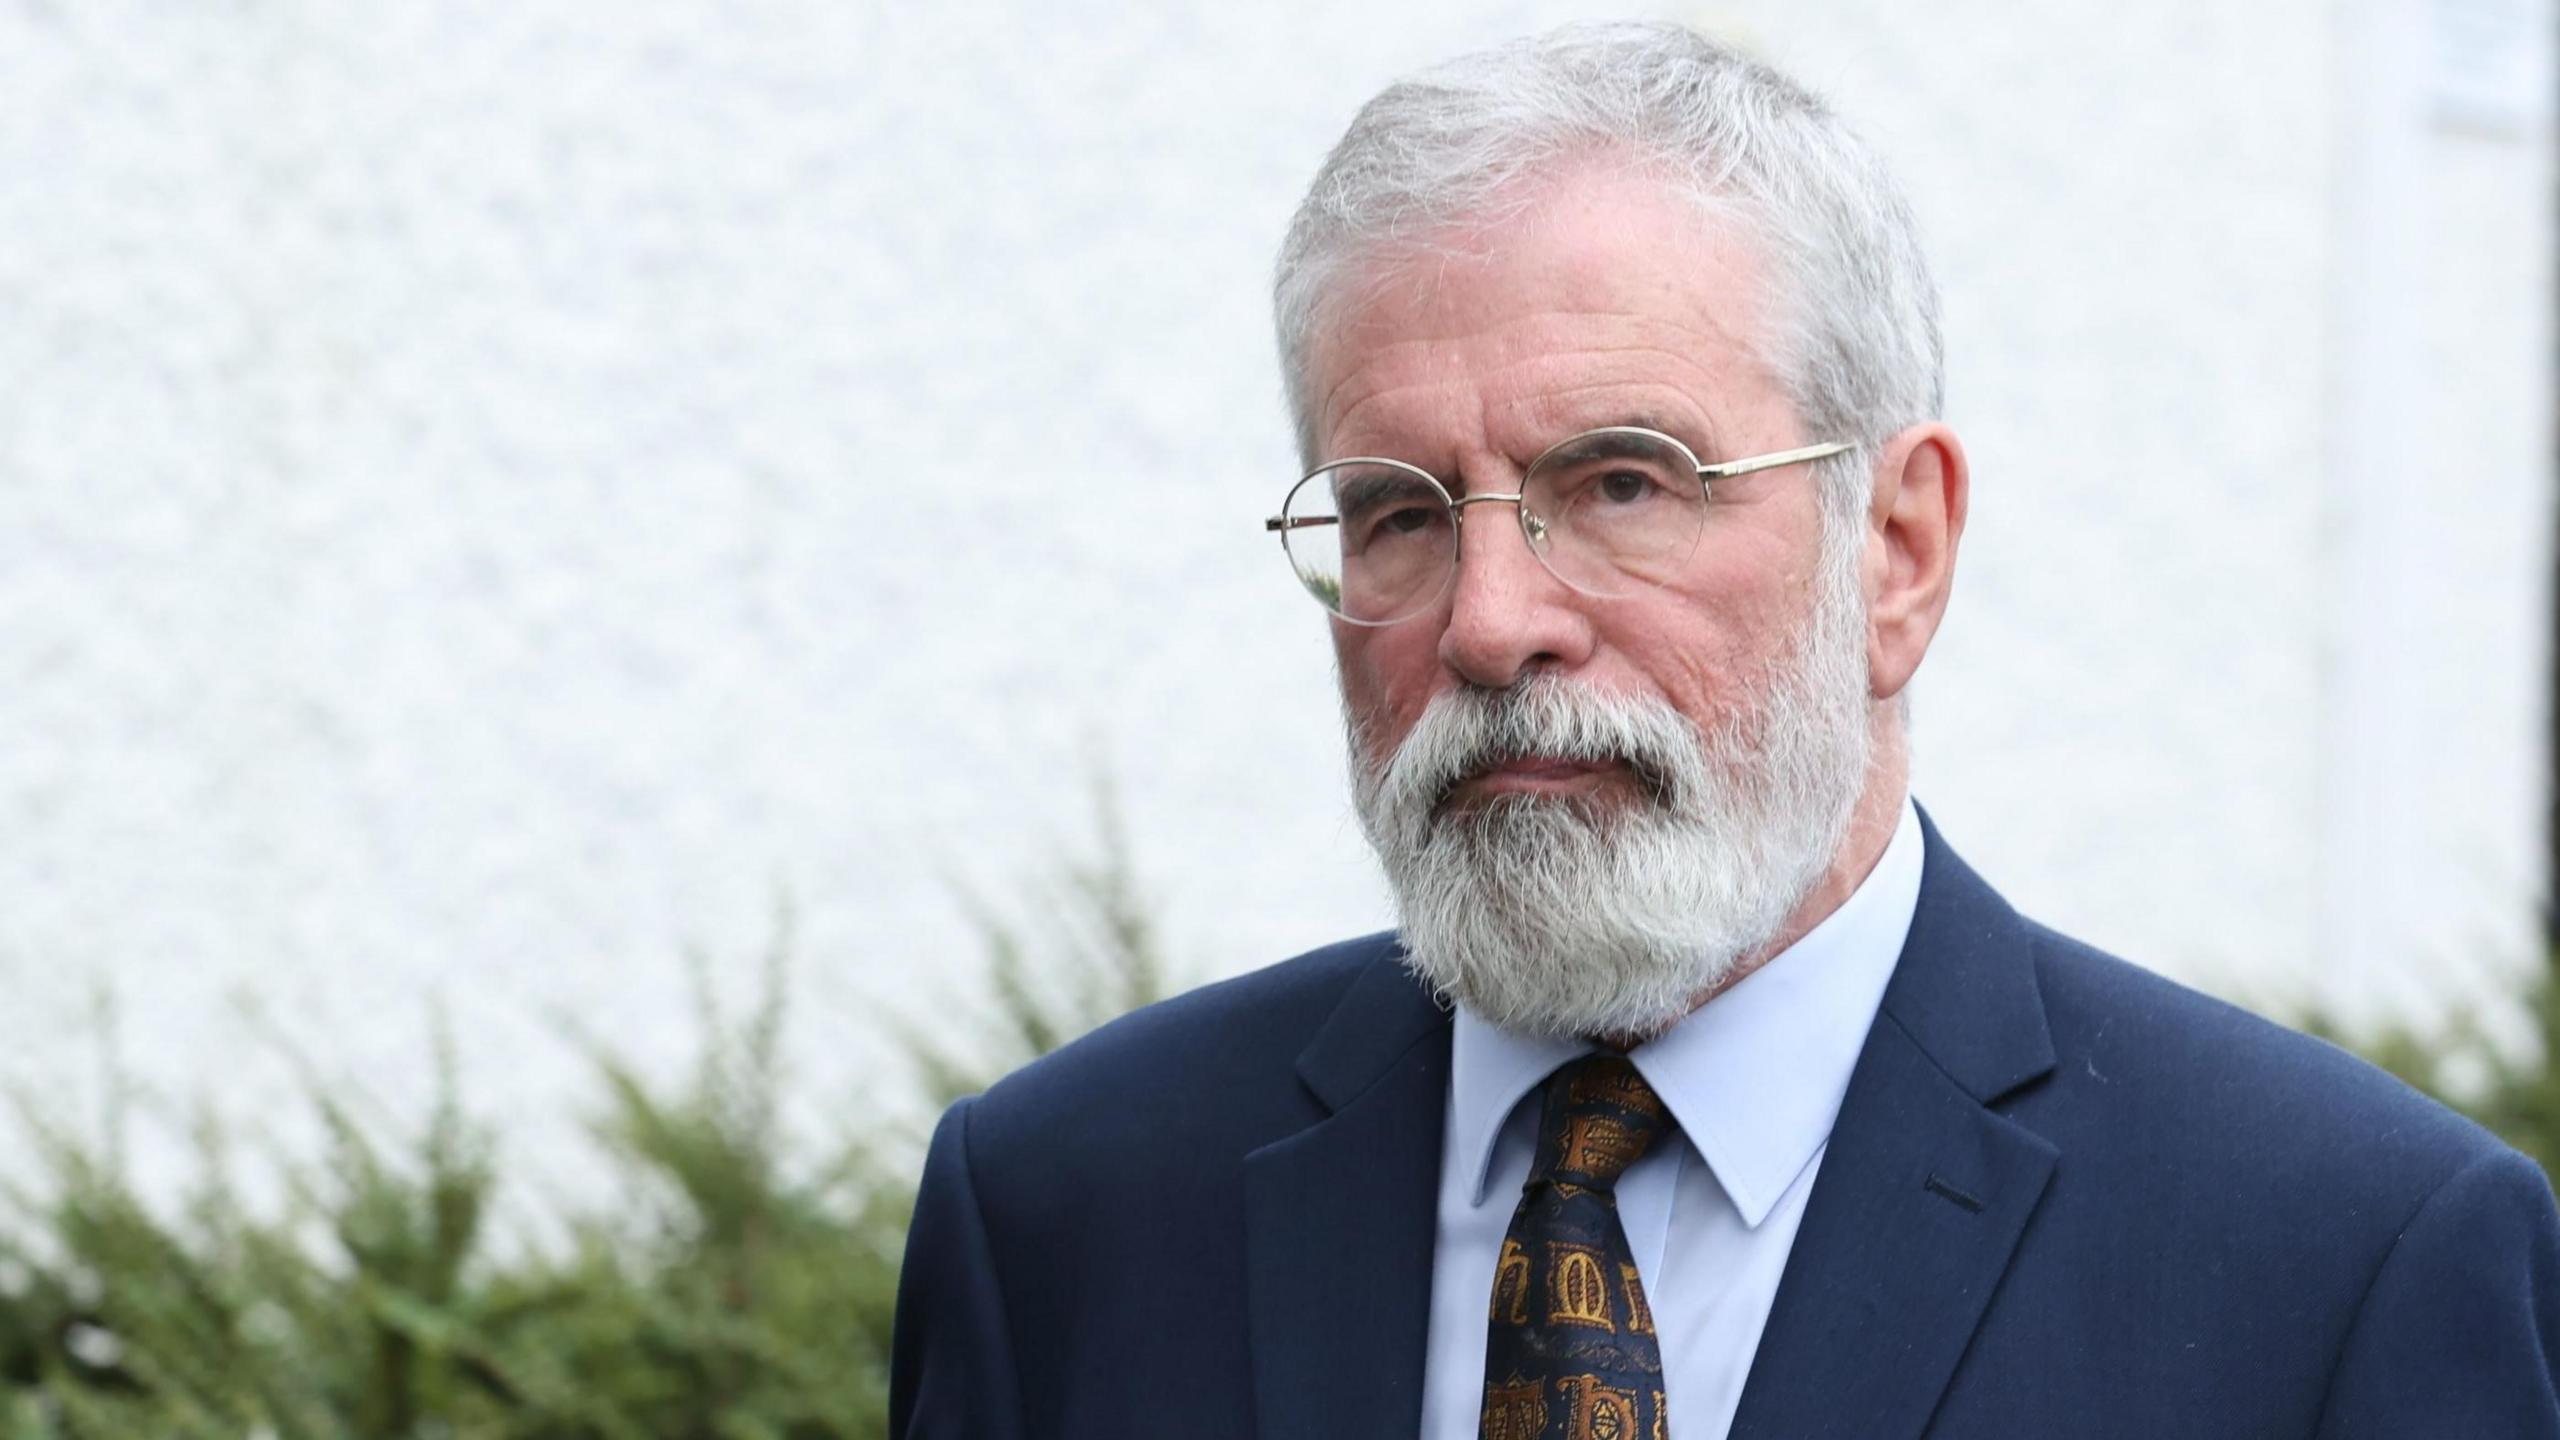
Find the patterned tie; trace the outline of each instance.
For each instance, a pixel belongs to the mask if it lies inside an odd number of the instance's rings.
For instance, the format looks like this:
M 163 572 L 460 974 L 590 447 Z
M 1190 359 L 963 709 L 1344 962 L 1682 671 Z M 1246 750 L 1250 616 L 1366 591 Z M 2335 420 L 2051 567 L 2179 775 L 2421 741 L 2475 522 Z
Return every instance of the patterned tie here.
M 1545 1085 L 1537 1156 L 1502 1245 L 1490 1309 L 1481 1440 L 1667 1440 L 1663 1369 L 1652 1317 L 1617 1210 L 1614 1186 L 1625 1169 L 1674 1126 L 1660 1100 L 1623 1055 L 1592 1055 L 1562 1067 Z

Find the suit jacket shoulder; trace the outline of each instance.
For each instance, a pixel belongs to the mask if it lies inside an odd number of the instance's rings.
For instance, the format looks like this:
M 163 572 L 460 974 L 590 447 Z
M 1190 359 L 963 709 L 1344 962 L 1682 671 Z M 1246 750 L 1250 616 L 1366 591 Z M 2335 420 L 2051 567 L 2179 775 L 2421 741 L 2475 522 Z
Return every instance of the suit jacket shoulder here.
M 2048 1082 L 2010 1108 L 2087 1167 L 2102 1164 L 2123 1183 L 2174 1188 L 2186 1177 L 2213 1176 L 2222 1223 L 2246 1218 L 2256 1206 L 2314 1205 L 2324 1212 L 2402 1218 L 2452 1173 L 2508 1148 L 2480 1126 L 2362 1059 L 2334 1046 L 2168 980 L 2042 926 L 2028 923 L 2038 982 L 2057 1055 Z

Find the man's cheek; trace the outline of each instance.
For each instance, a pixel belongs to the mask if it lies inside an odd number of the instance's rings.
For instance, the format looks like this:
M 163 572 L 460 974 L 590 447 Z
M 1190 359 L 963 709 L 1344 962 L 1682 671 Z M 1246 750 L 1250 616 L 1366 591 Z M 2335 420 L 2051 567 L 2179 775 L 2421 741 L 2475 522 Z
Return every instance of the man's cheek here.
M 1351 627 L 1337 627 L 1337 669 L 1346 707 L 1377 758 L 1391 753 L 1428 698 L 1404 693 L 1415 687 L 1397 682 L 1404 669 L 1395 664 L 1394 647 L 1377 643 L 1384 637 L 1363 633 L 1347 639 L 1338 632 Z

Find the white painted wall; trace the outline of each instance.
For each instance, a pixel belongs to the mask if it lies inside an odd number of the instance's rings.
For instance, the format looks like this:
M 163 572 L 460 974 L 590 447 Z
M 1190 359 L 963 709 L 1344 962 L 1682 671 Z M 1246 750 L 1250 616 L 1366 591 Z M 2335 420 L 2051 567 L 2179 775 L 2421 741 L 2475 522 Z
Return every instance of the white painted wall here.
M 0 1006 L 0 1078 L 71 1114 L 94 1095 L 91 993 L 113 984 L 129 1062 L 175 1107 L 201 1098 L 290 1130 L 291 1073 L 234 1013 L 245 991 L 318 1063 L 408 1107 L 426 1084 L 427 996 L 451 1010 L 472 1088 L 508 1113 L 537 1172 L 585 1090 L 559 1016 L 672 1066 L 693 1030 L 679 949 L 695 943 L 742 981 L 784 894 L 796 906 L 808 1093 L 831 1106 L 875 1073 L 870 1011 L 965 991 L 975 952 L 947 877 L 999 891 L 1085 825 L 1088 757 L 1108 760 L 1178 946 L 1214 975 L 1385 922 L 1344 794 L 1324 632 L 1258 527 L 1293 469 L 1264 322 L 1267 261 L 1299 188 L 1360 99 L 1397 71 L 1580 8 L 1477 0 L 1213 6 L 710 4 L 697 0 L 194 7 L 24 0 L 0 9 Z M 2428 47 L 2457 20 L 2548 44 L 2550 0 L 1749 4 L 1665 10 L 1755 46 L 1835 96 L 1903 169 L 1931 234 L 1947 296 L 1952 417 L 1972 445 L 1978 493 L 1954 614 L 1920 693 L 1922 800 L 2021 907 L 2181 977 L 2270 999 L 2320 992 L 2352 1008 L 2438 1003 L 2532 959 L 2543 793 L 2553 316 L 2549 67 L 2525 66 L 2482 114 Z

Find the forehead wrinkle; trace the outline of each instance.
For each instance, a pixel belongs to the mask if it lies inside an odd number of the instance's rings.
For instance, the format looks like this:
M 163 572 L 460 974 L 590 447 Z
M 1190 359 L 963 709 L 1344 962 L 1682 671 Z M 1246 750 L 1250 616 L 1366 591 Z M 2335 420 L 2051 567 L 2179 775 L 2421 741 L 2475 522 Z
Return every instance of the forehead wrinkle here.
M 1619 422 L 1626 415 L 1651 412 L 1669 422 L 1646 427 L 1665 430 L 1695 444 L 1719 434 L 1723 428 L 1717 418 L 1722 398 L 1711 367 L 1681 353 L 1650 346 L 1622 346 L 1611 350 L 1523 357 L 1488 373 L 1377 378 L 1324 424 L 1327 437 L 1359 434 L 1367 414 L 1408 394 L 1432 392 L 1453 383 L 1466 385 L 1472 395 L 1476 434 L 1497 451 L 1518 452 L 1523 462 L 1566 433 Z M 1562 386 L 1531 383 L 1504 397 L 1498 380 L 1551 363 L 1584 370 L 1592 356 L 1655 357 L 1666 363 L 1631 376 L 1607 376 Z M 1371 433 L 1397 438 L 1419 427 L 1392 415 Z M 1496 422 L 1500 411 L 1520 415 L 1526 425 Z M 1576 404 L 1577 399 L 1595 395 L 1616 396 L 1606 403 Z M 1333 395 L 1352 388 L 1354 377 L 1347 377 Z M 1673 370 L 1689 372 L 1689 377 L 1664 373 Z
M 1325 425 L 1321 440 L 1328 441 L 1334 437 L 1361 434 L 1360 416 L 1378 406 L 1392 404 L 1397 397 L 1413 392 L 1437 390 L 1442 382 L 1432 377 L 1397 383 L 1382 384 L 1371 387 Z M 1371 433 L 1390 437 L 1409 432 L 1412 427 L 1388 420 Z M 1480 395 L 1476 409 L 1477 433 L 1482 434 L 1486 416 Z M 1411 456 L 1390 456 L 1431 467 L 1432 459 L 1416 460 Z
M 1517 362 L 1515 357 L 1532 359 L 1571 350 L 1599 356 L 1628 350 L 1648 350 L 1674 358 L 1691 349 L 1726 348 L 1748 356 L 1756 353 L 1720 314 L 1674 319 L 1651 309 L 1560 306 L 1498 321 L 1491 325 L 1450 323 L 1426 303 L 1418 312 L 1398 308 L 1393 327 L 1378 315 L 1378 305 L 1355 307 L 1328 335 L 1335 343 L 1321 347 L 1312 360 L 1357 360 L 1353 368 L 1325 390 L 1326 403 L 1357 374 L 1402 351 L 1453 346 L 1486 348 L 1504 369 Z M 1585 333 L 1560 334 L 1596 320 L 1614 322 L 1621 331 L 1657 328 L 1683 332 L 1695 345 L 1674 347 L 1633 335 L 1622 340 Z M 1362 332 L 1390 332 L 1364 342 Z
M 1340 405 L 1342 394 L 1376 372 L 1419 371 L 1419 376 L 1405 384 L 1473 374 L 1490 381 L 1542 363 L 1579 364 L 1602 359 L 1653 358 L 1668 368 L 1691 371 L 1712 379 L 1718 368 L 1701 356 L 1725 352 L 1741 357 L 1741 365 L 1765 380 L 1768 370 L 1755 349 L 1743 343 L 1726 325 L 1710 317 L 1695 326 L 1632 311 L 1547 312 L 1463 335 L 1425 333 L 1391 339 L 1363 348 L 1354 341 L 1345 346 L 1359 362 L 1329 385 L 1316 413 L 1339 417 L 1358 405 Z M 1616 339 L 1575 335 L 1556 336 L 1551 322 L 1568 318 L 1616 318 L 1637 329 L 1662 328 L 1680 332 L 1693 343 L 1677 345 L 1647 335 Z M 1451 358 L 1457 351 L 1480 346 L 1489 352 L 1493 363 L 1479 371 Z M 1415 350 L 1423 353 L 1418 361 L 1403 358 Z

